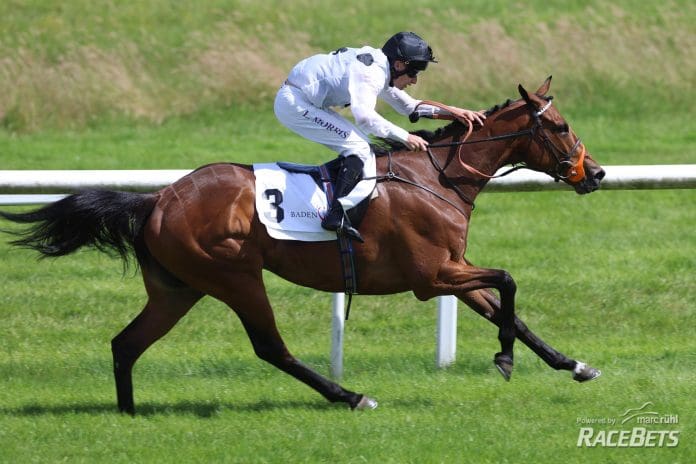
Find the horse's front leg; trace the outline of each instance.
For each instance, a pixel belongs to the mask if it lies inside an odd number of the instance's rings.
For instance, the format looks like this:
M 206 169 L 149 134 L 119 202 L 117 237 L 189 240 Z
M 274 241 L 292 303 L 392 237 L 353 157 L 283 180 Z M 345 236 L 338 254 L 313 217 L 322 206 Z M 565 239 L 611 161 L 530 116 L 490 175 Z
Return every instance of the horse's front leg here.
M 513 367 L 513 351 L 516 334 L 515 321 L 515 301 L 516 285 L 510 274 L 503 270 L 481 268 L 458 262 L 449 262 L 441 267 L 432 288 L 440 295 L 452 294 L 459 297 L 475 290 L 494 288 L 500 293 L 500 304 L 498 314 L 499 340 L 501 344 L 501 351 L 495 354 L 494 363 L 505 379 L 509 381 Z
M 516 337 L 520 340 L 551 367 L 557 370 L 567 370 L 573 372 L 573 379 L 579 382 L 591 380 L 601 375 L 600 371 L 582 362 L 569 358 L 546 343 L 532 332 L 519 318 L 515 316 Z M 483 289 L 467 292 L 457 297 L 479 314 L 499 326 L 500 300 L 489 290 Z

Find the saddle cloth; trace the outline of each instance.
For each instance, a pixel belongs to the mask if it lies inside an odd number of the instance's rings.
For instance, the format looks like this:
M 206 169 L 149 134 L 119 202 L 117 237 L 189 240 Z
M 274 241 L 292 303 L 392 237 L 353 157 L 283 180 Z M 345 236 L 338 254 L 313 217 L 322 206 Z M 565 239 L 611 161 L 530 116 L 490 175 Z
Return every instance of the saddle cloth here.
M 307 173 L 291 172 L 281 168 L 277 163 L 255 163 L 253 167 L 256 180 L 256 189 L 255 204 L 259 219 L 265 225 L 270 236 L 276 239 L 285 240 L 312 241 L 333 241 L 337 239 L 336 232 L 324 230 L 321 226 L 321 222 L 328 209 L 326 192 L 320 185 L 326 182 L 318 182 L 308 173 L 311 167 L 307 167 Z

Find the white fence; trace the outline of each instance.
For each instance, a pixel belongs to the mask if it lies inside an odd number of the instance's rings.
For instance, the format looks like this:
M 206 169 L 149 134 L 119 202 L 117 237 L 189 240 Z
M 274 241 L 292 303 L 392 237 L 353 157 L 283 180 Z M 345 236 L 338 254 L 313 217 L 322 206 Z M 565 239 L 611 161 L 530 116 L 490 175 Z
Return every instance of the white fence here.
M 167 185 L 192 171 L 185 170 L 0 170 L 0 194 L 62 194 L 86 188 L 98 188 L 135 191 L 152 191 Z M 678 165 L 603 166 L 607 174 L 602 183 L 602 190 L 696 188 L 696 164 Z M 522 169 L 505 177 L 492 180 L 486 188 L 485 192 L 568 190 L 568 185 L 553 182 L 547 175 Z
M 159 189 L 188 174 L 191 170 L 136 170 L 114 171 L 91 170 L 69 171 L 0 171 L 0 205 L 21 204 L 38 204 L 57 200 L 67 193 L 89 188 L 136 191 L 151 191 Z M 602 190 L 651 189 L 696 189 L 696 165 L 681 165 L 604 166 L 606 176 L 602 183 Z M 436 362 L 439 367 L 444 367 L 454 362 L 456 353 L 457 302 L 452 296 L 438 298 L 438 311 L 436 353 Z M 530 171 L 517 171 L 506 177 L 492 180 L 484 192 L 539 191 L 569 189 L 566 184 L 553 182 L 547 175 Z M 331 369 L 332 375 L 337 379 L 343 375 L 344 294 L 333 294 Z

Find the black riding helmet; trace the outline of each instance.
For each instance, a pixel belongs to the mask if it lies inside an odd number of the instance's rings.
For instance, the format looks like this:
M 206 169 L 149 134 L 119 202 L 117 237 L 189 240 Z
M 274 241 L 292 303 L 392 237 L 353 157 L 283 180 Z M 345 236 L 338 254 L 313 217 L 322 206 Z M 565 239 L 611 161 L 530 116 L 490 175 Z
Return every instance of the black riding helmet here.
M 382 50 L 389 60 L 391 75 L 390 85 L 393 85 L 393 79 L 399 77 L 400 75 L 407 74 L 411 77 L 415 77 L 419 71 L 425 70 L 429 62 L 437 62 L 434 58 L 431 47 L 420 37 L 416 34 L 412 32 L 399 32 L 390 38 L 383 46 Z M 398 60 L 405 62 L 407 66 L 405 71 L 397 72 L 394 68 L 394 62 Z

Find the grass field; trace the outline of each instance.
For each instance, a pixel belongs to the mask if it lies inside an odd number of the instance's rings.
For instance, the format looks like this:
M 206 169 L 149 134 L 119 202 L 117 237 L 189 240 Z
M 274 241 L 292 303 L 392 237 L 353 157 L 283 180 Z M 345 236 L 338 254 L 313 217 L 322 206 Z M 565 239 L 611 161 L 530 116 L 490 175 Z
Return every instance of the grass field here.
M 457 363 L 443 371 L 434 367 L 436 303 L 417 301 L 410 293 L 383 297 L 356 297 L 346 329 L 344 386 L 374 396 L 381 403 L 376 411 L 356 413 L 328 403 L 310 389 L 257 359 L 236 316 L 216 301 L 205 299 L 164 339 L 152 347 L 135 367 L 136 418 L 116 413 L 109 340 L 137 314 L 146 300 L 139 276 L 109 257 L 87 250 L 59 260 L 36 261 L 33 253 L 12 248 L 0 236 L 0 462 L 189 462 L 584 463 L 691 463 L 695 461 L 696 310 L 695 191 L 599 191 L 583 198 L 569 192 L 481 195 L 473 216 L 468 255 L 476 264 L 509 270 L 518 283 L 518 313 L 534 331 L 555 348 L 602 370 L 603 376 L 587 385 L 574 383 L 567 372 L 554 372 L 519 342 L 512 382 L 505 383 L 490 362 L 499 347 L 496 328 L 464 307 L 459 312 Z M 289 66 L 305 54 L 355 42 L 375 43 L 399 29 L 413 29 L 432 39 L 442 70 L 424 78 L 413 93 L 473 107 L 488 107 L 514 96 L 518 81 L 531 89 L 552 73 L 555 102 L 601 164 L 696 163 L 694 128 L 696 12 L 693 2 L 530 2 L 473 1 L 461 8 L 427 0 L 407 9 L 384 0 L 351 1 L 347 11 L 317 1 L 277 2 L 214 0 L 202 7 L 195 1 L 111 2 L 12 0 L 0 3 L 0 169 L 83 169 L 192 168 L 212 161 L 325 161 L 328 152 L 287 132 L 271 116 L 270 97 Z M 267 284 L 282 335 L 293 353 L 322 373 L 329 374 L 330 296 L 310 289 L 295 287 L 268 273 Z M 678 415 L 678 424 L 646 425 L 646 429 L 679 431 L 678 447 L 621 448 L 577 446 L 580 429 L 592 421 L 617 417 L 648 402 L 662 415 Z M 596 431 L 623 428 L 594 424 Z

